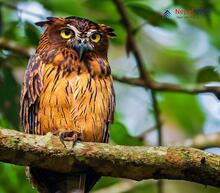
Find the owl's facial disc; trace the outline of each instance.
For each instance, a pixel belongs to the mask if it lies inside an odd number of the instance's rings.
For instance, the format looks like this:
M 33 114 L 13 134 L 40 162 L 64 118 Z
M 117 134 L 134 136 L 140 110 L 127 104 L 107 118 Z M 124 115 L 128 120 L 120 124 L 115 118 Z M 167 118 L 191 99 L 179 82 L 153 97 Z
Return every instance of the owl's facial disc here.
M 73 32 L 75 36 L 70 36 L 68 40 L 67 41 L 67 46 L 71 49 L 75 50 L 78 54 L 80 62 L 81 61 L 82 61 L 84 56 L 87 51 L 91 51 L 92 49 L 92 47 L 90 43 L 89 42 L 89 38 L 88 40 L 87 36 L 83 37 L 82 36 L 81 32 L 74 26 L 73 26 L 69 24 L 68 25 L 67 24 L 68 28 L 68 29 L 72 31 Z

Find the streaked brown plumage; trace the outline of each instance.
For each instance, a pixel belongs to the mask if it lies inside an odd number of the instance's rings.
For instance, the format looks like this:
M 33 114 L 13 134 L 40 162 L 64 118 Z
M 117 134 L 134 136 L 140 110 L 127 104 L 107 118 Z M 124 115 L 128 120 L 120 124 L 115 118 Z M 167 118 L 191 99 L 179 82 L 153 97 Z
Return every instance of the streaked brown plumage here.
M 110 67 L 109 66 L 107 57 L 108 43 L 109 38 L 115 35 L 112 28 L 101 24 L 97 24 L 88 20 L 72 16 L 65 18 L 57 18 L 51 17 L 46 21 L 38 22 L 37 25 L 47 28 L 46 29 L 37 48 L 35 55 L 30 58 L 26 72 L 21 95 L 21 108 L 20 115 L 23 126 L 26 133 L 37 134 L 43 135 L 49 132 L 62 136 L 76 135 L 78 139 L 83 141 L 104 142 L 108 142 L 109 132 L 109 125 L 113 120 L 115 100 Z M 88 192 L 99 177 L 95 174 L 87 173 L 87 180 L 85 181 L 85 175 L 65 175 L 35 168 L 30 168 L 31 177 L 40 192 L 73 192 L 75 182 L 78 187 L 77 192 Z M 65 179 L 72 177 L 72 185 L 66 185 Z M 55 181 L 59 178 L 59 182 Z M 86 183 L 84 188 L 83 183 Z

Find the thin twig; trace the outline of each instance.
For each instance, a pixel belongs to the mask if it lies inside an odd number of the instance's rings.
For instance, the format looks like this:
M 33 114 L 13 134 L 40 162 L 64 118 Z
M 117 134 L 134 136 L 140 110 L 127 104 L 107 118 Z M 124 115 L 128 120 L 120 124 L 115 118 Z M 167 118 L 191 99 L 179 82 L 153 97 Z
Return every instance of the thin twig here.
M 125 9 L 121 3 L 120 0 L 113 0 L 121 16 L 124 27 L 126 29 L 127 35 L 127 42 L 130 48 L 130 49 L 133 53 L 136 60 L 140 75 L 140 77 L 142 77 L 145 82 L 145 85 L 149 85 L 148 86 L 152 83 L 151 82 L 150 76 L 144 65 L 144 63 L 137 46 L 133 35 L 132 30 L 133 30 L 130 23 Z
M 220 147 L 220 132 L 215 132 L 217 133 L 205 134 L 199 134 L 192 138 L 186 140 L 182 142 L 169 144 L 169 146 L 180 146 L 191 147 L 201 149 L 206 149 L 216 147 Z
M 123 77 L 119 77 L 115 75 L 113 75 L 113 79 L 119 82 L 124 83 L 131 85 L 133 85 L 143 87 L 145 86 L 144 81 L 143 79 L 139 78 L 131 78 Z
M 152 101 L 154 112 L 156 122 L 156 126 L 158 133 L 158 146 L 162 146 L 163 145 L 162 138 L 162 124 L 160 120 L 160 112 L 157 99 L 156 92 L 153 90 L 151 90 Z
M 158 136 L 157 139 L 158 137 L 158 146 L 162 146 L 163 144 L 162 138 L 163 140 L 162 131 L 162 124 L 160 118 L 160 112 L 158 104 L 156 92 L 155 91 L 151 89 L 151 93 L 152 101 L 154 112 L 156 123 L 157 132 Z M 157 181 L 158 193 L 163 193 L 164 191 L 164 182 L 163 180 L 159 180 Z
M 220 94 L 220 87 L 218 86 L 211 86 L 208 82 L 205 86 L 204 84 L 190 85 L 183 86 L 178 84 L 168 83 L 161 83 L 153 81 L 152 81 L 150 86 L 146 86 L 143 79 L 139 78 L 121 77 L 114 75 L 113 77 L 116 81 L 127 84 L 143 87 L 147 89 L 150 89 L 161 92 L 174 92 L 190 94 L 207 93 L 209 93 Z
M 114 0 L 116 6 L 120 14 L 125 28 L 127 33 L 127 42 L 131 51 L 132 51 L 136 60 L 136 61 L 140 75 L 141 80 L 145 81 L 144 82 L 145 88 L 148 89 L 150 88 L 152 101 L 154 112 L 156 125 L 158 132 L 158 145 L 161 146 L 162 144 L 162 135 L 161 128 L 162 126 L 160 120 L 160 113 L 156 96 L 156 91 L 151 89 L 152 85 L 152 81 L 149 73 L 145 67 L 144 62 L 139 51 L 137 46 L 135 42 L 134 36 L 132 32 L 133 31 L 127 14 L 125 9 L 121 3 L 120 0 Z M 163 183 L 160 179 L 158 182 L 158 193 L 163 193 Z
M 125 9 L 120 1 L 121 0 L 113 0 L 121 16 L 125 29 L 127 33 L 127 39 L 129 42 L 130 49 L 133 53 L 135 57 L 139 72 L 141 76 L 139 79 L 129 79 L 130 83 L 136 84 L 141 83 L 139 84 L 143 84 L 144 82 L 145 88 L 149 89 L 150 88 L 151 90 L 152 84 L 154 82 L 151 81 L 149 72 L 145 68 L 143 60 L 135 42 L 134 36 L 133 36 L 132 32 L 132 28 L 127 14 Z M 154 111 L 155 111 L 155 115 L 156 125 L 158 129 L 159 143 L 159 145 L 163 145 L 160 143 L 162 142 L 161 131 L 161 126 L 160 117 L 159 119 L 160 114 L 157 102 L 156 95 L 156 91 L 152 90 L 151 91 L 152 99 Z

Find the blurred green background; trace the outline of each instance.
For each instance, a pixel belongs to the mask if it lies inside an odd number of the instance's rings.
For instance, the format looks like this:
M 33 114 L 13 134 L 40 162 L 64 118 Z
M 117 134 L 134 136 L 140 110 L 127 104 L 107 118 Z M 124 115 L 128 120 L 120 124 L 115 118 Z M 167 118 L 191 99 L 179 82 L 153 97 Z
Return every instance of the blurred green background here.
M 204 0 L 185 1 L 181 0 L 121 0 L 128 13 L 133 29 L 133 34 L 144 58 L 146 67 L 154 79 L 160 82 L 170 82 L 185 86 L 206 83 L 218 84 L 220 77 L 219 73 L 220 25 L 220 1 Z M 36 27 L 33 23 L 44 19 L 48 16 L 67 16 L 74 15 L 87 18 L 99 23 L 104 23 L 111 26 L 115 29 L 117 36 L 111 43 L 109 53 L 109 58 L 113 74 L 119 76 L 138 77 L 138 71 L 132 54 L 127 57 L 125 48 L 126 42 L 126 33 L 124 29 L 118 12 L 112 0 L 61 0 L 39 0 L 33 1 L 11 0 L 9 1 L 0 1 L 0 127 L 22 130 L 19 123 L 19 103 L 20 89 L 28 59 L 28 57 L 21 51 L 36 47 L 43 30 Z M 200 133 L 209 133 L 219 131 L 220 117 L 220 104 L 213 94 L 204 94 L 192 95 L 180 93 L 158 92 L 157 97 L 161 114 L 163 141 L 164 145 L 183 141 Z M 156 145 L 158 138 L 155 126 L 154 113 L 150 93 L 142 88 L 115 82 L 117 104 L 115 120 L 111 130 L 111 143 L 129 145 Z M 157 193 L 156 180 L 144 181 L 140 183 L 107 177 L 103 177 L 94 188 L 95 193 L 123 193 Z M 31 193 L 35 192 L 27 180 L 24 173 L 24 167 L 0 163 L 0 193 Z M 165 181 L 164 188 L 164 193 L 218 193 L 220 189 L 181 181 Z M 188 10 L 195 9 L 206 10 L 206 13 L 187 15 L 179 15 L 175 13 L 175 9 Z M 20 49 L 16 51 L 6 50 L 2 45 L 2 39 L 8 44 L 12 43 Z M 171 13 L 168 17 L 162 17 L 166 9 Z M 219 153 L 218 149 L 213 149 L 214 153 Z

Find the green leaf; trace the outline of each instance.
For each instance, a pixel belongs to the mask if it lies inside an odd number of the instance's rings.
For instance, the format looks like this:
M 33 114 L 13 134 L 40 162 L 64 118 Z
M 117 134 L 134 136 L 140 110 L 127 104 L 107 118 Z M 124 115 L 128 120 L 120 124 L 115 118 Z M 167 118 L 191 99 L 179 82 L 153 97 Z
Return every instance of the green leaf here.
M 198 74 L 197 75 L 196 82 L 199 83 L 213 82 L 217 82 L 220 81 L 220 77 L 216 70 L 215 71 L 215 67 L 211 66 L 207 66 L 199 70 Z
M 25 34 L 27 38 L 27 42 L 33 45 L 37 45 L 39 41 L 40 37 L 39 33 L 35 26 L 33 24 L 26 22 L 24 28 L 25 26 L 24 30 L 25 28 Z
M 104 188 L 110 186 L 119 182 L 119 179 L 111 177 L 102 177 L 95 185 L 93 189 L 91 190 L 96 190 Z
M 212 10 L 215 5 L 215 1 L 209 1 L 211 0 L 204 1 L 198 0 L 188 1 L 178 0 L 174 0 L 174 4 L 177 5 L 179 5 L 185 8 L 190 9 L 210 9 Z
M 4 67 L 5 68 L 1 68 L 0 71 L 2 71 L 3 75 L 3 79 L 0 80 L 0 90 L 2 94 L 0 96 L 0 111 L 3 116 L 7 121 L 10 125 L 18 129 L 20 124 L 19 123 L 19 109 L 20 107 L 19 102 L 20 90 L 20 86 L 16 81 L 10 68 Z
M 123 192 L 126 193 L 156 193 L 158 192 L 157 187 L 153 181 L 145 180 L 147 181 L 142 181 L 140 182 L 135 186 L 131 189 L 127 191 Z
M 198 101 L 198 100 L 197 96 L 185 94 L 177 93 L 162 93 L 160 94 L 162 99 L 160 103 L 161 112 L 165 115 L 168 122 L 170 122 L 175 125 L 179 128 L 183 129 L 185 133 L 189 136 L 192 136 L 201 132 L 203 128 L 205 121 L 205 115 Z
M 0 177 L 1 185 L 0 191 L 1 193 L 16 192 L 19 190 L 19 193 L 34 193 L 37 191 L 32 188 L 32 187 L 25 175 L 25 170 L 24 172 L 25 167 L 17 166 L 10 164 L 4 163 L 0 163 L 0 169 L 1 173 Z
M 20 36 L 19 32 L 18 34 L 19 26 L 20 22 L 18 21 L 11 21 L 11 22 L 4 26 L 3 31 L 3 36 L 8 39 L 13 40 L 18 40 Z
M 10 124 L 9 123 L 5 117 L 3 117 L 3 116 L 0 112 L 0 127 L 9 128 Z
M 155 11 L 145 4 L 140 2 L 131 2 L 126 4 L 130 9 L 133 12 L 140 17 L 145 20 L 149 23 L 155 26 L 169 26 L 176 27 L 176 22 L 168 18 L 163 18 L 163 16 L 159 13 Z
M 51 11 L 52 11 L 54 16 L 58 15 L 62 16 L 62 14 L 67 15 L 77 15 L 79 16 L 84 13 L 85 9 L 84 10 L 84 6 L 82 6 L 82 2 L 80 3 L 77 2 L 77 3 L 72 0 L 61 0 L 63 1 L 57 0 L 46 0 L 48 1 L 43 0 L 39 0 L 40 3 L 46 8 Z
M 0 3 L 0 35 L 2 35 L 2 30 L 4 26 L 3 23 L 3 18 L 2 9 L 2 5 Z
M 120 145 L 138 145 L 136 146 L 141 145 L 139 146 L 143 145 L 143 142 L 137 138 L 133 137 L 130 135 L 129 134 L 126 127 L 125 126 L 125 125 L 118 121 L 115 121 L 114 124 L 111 125 L 111 131 L 110 135 L 111 139 L 112 140 L 116 143 Z

